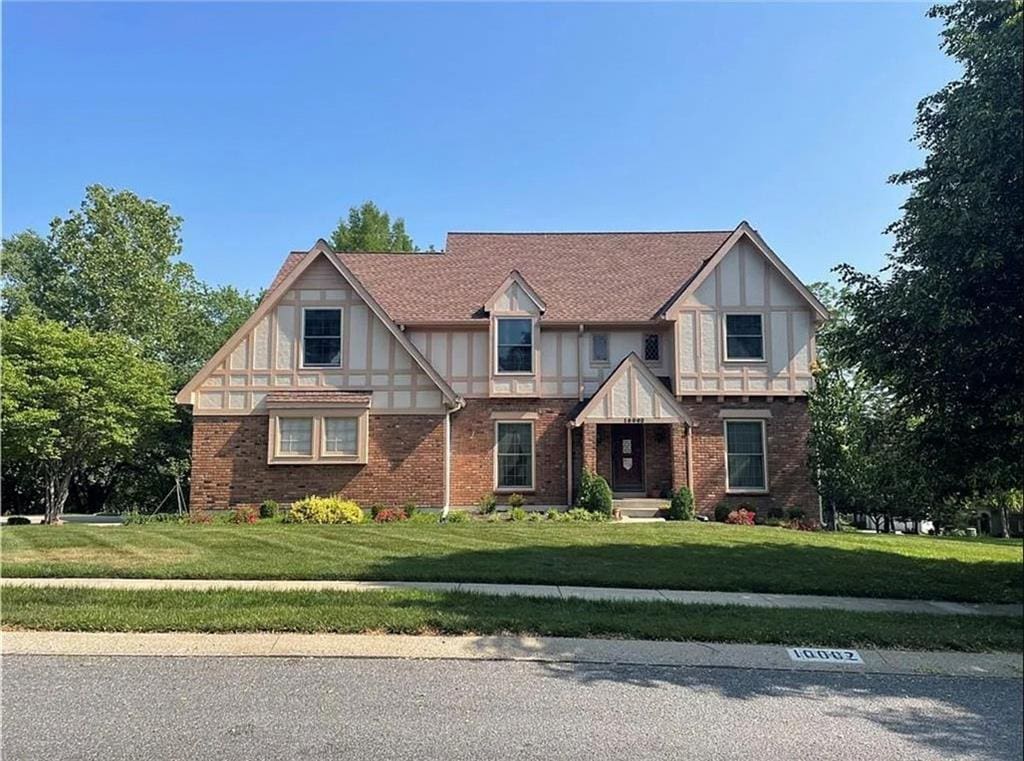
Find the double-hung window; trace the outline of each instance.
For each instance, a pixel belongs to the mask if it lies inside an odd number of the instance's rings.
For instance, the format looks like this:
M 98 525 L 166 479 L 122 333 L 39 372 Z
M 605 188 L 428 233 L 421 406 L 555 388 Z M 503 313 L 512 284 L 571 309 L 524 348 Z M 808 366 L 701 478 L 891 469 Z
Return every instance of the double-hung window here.
M 767 487 L 764 420 L 726 420 L 725 425 L 726 455 L 726 471 L 727 491 L 740 492 L 766 492 Z
M 313 419 L 309 417 L 278 417 L 278 455 L 286 457 L 292 456 L 299 457 L 307 457 L 312 455 L 313 433 Z
M 320 309 L 308 308 L 303 311 L 303 367 L 341 367 L 341 309 Z
M 354 457 L 358 455 L 358 417 L 326 417 L 323 419 L 324 425 L 324 439 L 322 452 L 323 456 L 345 456 Z
M 591 364 L 607 364 L 609 361 L 609 337 L 607 333 L 595 333 L 591 335 Z
M 534 478 L 534 447 L 532 422 L 506 422 L 498 421 L 496 425 L 496 488 L 503 491 L 532 490 Z
M 726 314 L 725 319 L 725 360 L 752 360 L 759 361 L 764 359 L 764 343 L 762 314 Z
M 528 318 L 497 318 L 497 372 L 502 373 L 533 373 L 533 321 Z

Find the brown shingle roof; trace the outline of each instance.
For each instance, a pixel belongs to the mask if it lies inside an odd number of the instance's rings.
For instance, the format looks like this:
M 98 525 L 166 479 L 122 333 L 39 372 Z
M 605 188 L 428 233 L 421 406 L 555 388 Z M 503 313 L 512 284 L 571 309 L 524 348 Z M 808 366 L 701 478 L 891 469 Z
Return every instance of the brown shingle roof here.
M 623 233 L 450 233 L 445 254 L 419 254 L 343 253 L 338 255 L 397 323 L 456 321 L 482 317 L 481 307 L 514 268 L 547 304 L 544 321 L 626 322 L 652 320 L 667 301 L 692 278 L 730 235 L 731 231 L 705 232 Z M 281 280 L 288 273 L 282 268 Z

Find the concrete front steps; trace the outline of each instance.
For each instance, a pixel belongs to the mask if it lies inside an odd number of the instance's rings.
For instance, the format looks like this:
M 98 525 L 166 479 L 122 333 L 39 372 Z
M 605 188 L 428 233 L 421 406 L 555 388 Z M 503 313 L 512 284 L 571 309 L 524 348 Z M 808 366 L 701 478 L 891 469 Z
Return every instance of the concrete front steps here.
M 668 500 L 653 498 L 636 498 L 613 498 L 613 511 L 618 509 L 624 519 L 659 519 L 659 510 L 668 506 Z

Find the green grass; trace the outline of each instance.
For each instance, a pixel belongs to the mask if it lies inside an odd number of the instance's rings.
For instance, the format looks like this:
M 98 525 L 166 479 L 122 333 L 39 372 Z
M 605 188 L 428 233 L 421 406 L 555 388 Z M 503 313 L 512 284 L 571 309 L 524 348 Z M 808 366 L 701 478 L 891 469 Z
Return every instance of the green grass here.
M 60 526 L 19 526 L 0 529 L 0 550 L 5 576 L 414 580 L 501 582 L 891 597 L 987 602 L 1019 602 L 1024 600 L 1021 541 L 799 532 L 775 528 L 693 523 L 666 524 L 472 523 L 456 525 L 406 524 L 343 526 L 302 526 L 268 522 L 252 526 L 159 524 L 121 527 Z
M 86 589 L 8 587 L 3 590 L 3 625 L 8 628 L 85 631 L 169 631 L 242 632 L 246 631 L 435 634 L 528 634 L 548 636 L 599 637 L 807 645 L 977 651 L 1021 651 L 1023 631 L 1021 618 L 859 613 L 819 610 L 784 610 L 647 602 L 617 602 L 486 596 L 466 593 L 439 593 L 415 591 L 351 592 L 261 592 L 234 590 L 202 591 L 119 591 Z

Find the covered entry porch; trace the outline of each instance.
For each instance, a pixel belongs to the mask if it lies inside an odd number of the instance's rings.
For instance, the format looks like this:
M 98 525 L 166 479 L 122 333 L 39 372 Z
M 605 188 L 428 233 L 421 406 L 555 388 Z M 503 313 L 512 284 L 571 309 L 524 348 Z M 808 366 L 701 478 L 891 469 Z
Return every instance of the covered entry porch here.
M 691 420 L 666 385 L 653 374 L 635 354 L 631 354 L 614 370 L 589 400 L 582 403 L 569 420 L 567 471 L 570 503 L 575 501 L 583 468 L 597 473 L 607 480 L 616 498 L 664 498 L 682 486 L 692 487 L 690 453 Z

